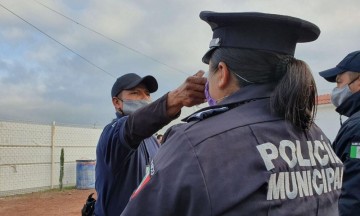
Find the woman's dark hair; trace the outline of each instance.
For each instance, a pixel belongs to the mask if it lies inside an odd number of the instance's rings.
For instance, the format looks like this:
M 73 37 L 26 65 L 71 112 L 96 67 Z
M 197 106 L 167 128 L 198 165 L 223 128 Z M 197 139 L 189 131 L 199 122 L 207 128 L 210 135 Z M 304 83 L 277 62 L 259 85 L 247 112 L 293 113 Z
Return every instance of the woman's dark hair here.
M 259 84 L 272 83 L 276 86 L 270 98 L 270 108 L 273 113 L 283 117 L 299 129 L 304 130 L 308 129 L 313 124 L 316 113 L 316 105 L 317 91 L 314 79 L 308 66 L 304 61 L 298 60 L 293 57 L 272 52 L 246 49 L 228 48 L 219 48 L 214 51 L 211 57 L 209 65 L 211 71 L 215 71 L 220 62 L 224 62 L 232 73 L 237 74 L 238 85 L 242 87 L 253 84 Z
M 274 90 L 271 98 L 270 105 L 272 110 L 279 114 L 284 115 L 285 119 L 289 120 L 297 127 L 303 130 L 307 129 L 313 124 L 316 113 L 316 109 L 317 91 L 315 82 L 310 70 L 308 66 L 305 62 L 300 60 L 293 59 L 289 61 L 286 67 L 286 72 L 283 77 L 279 82 Z

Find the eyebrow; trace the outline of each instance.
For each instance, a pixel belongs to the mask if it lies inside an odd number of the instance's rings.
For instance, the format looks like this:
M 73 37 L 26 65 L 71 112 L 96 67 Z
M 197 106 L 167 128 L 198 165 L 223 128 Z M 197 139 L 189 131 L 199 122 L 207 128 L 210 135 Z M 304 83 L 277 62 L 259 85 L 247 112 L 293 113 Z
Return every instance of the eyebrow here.
M 136 87 L 132 89 L 127 90 L 130 91 L 143 91 L 149 93 L 149 90 L 146 88 L 138 87 Z

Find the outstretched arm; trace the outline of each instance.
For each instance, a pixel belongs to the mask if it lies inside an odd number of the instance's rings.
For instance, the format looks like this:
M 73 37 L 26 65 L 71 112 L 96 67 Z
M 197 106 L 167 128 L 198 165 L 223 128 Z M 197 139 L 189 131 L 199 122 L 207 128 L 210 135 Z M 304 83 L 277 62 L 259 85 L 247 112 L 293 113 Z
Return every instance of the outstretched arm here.
M 205 100 L 204 90 L 206 81 L 206 78 L 203 77 L 204 73 L 203 71 L 199 71 L 193 76 L 188 77 L 182 85 L 145 107 L 138 110 L 129 116 L 125 124 L 125 128 L 124 137 L 128 144 L 133 148 L 137 148 L 142 140 L 150 136 L 179 116 L 182 106 L 190 107 L 204 102 Z

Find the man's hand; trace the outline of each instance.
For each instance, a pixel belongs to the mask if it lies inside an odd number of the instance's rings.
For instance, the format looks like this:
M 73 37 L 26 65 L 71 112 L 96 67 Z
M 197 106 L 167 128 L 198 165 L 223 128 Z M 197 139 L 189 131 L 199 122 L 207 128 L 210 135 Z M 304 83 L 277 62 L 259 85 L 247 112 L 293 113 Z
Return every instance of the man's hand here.
M 183 84 L 176 89 L 170 92 L 167 97 L 167 112 L 168 116 L 173 117 L 177 115 L 183 106 L 189 107 L 200 104 L 205 102 L 205 96 L 204 91 L 206 82 L 206 78 L 203 76 L 205 72 L 200 70 L 194 75 L 187 78 Z

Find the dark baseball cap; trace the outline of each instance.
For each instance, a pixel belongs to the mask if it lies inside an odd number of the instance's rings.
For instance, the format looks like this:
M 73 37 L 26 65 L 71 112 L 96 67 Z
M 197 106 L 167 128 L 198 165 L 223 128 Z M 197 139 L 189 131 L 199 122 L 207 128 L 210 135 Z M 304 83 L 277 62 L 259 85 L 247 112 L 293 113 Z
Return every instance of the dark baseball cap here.
M 232 13 L 220 13 L 209 11 L 202 11 L 200 14 L 200 18 L 209 24 L 213 32 L 213 36 L 209 46 L 210 49 L 205 54 L 202 59 L 204 63 L 208 64 L 212 54 L 216 48 L 223 47 L 260 50 L 280 53 L 293 56 L 294 54 L 297 43 L 313 41 L 317 39 L 320 33 L 320 29 L 314 24 L 298 18 L 275 14 L 270 14 L 254 12 Z
M 152 93 L 158 90 L 158 84 L 156 79 L 152 76 L 149 75 L 142 78 L 138 75 L 134 73 L 128 73 L 118 78 L 115 82 L 113 86 L 111 91 L 111 95 L 112 97 L 116 97 L 121 91 L 131 89 L 135 87 L 141 83 L 144 84 L 151 94 Z
M 355 51 L 347 55 L 336 67 L 320 72 L 319 71 L 319 75 L 326 79 L 327 81 L 332 82 L 336 82 L 336 76 L 347 71 L 358 72 L 360 72 L 360 49 L 359 51 Z

